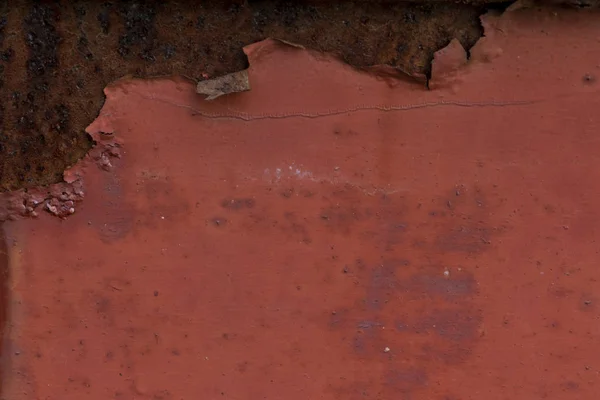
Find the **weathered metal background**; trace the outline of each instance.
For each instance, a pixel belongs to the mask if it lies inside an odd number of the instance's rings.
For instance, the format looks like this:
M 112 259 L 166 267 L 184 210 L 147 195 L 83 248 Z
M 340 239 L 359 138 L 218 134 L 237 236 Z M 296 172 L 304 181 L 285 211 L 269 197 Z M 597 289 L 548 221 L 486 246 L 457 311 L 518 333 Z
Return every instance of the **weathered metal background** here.
M 197 94 L 195 82 L 184 79 L 123 79 L 109 86 L 101 114 L 88 129 L 99 145 L 67 175 L 69 183 L 54 185 L 48 200 L 35 203 L 38 219 L 18 217 L 36 198 L 34 189 L 23 194 L 14 220 L 5 222 L 10 317 L 5 337 L 3 394 L 6 400 L 202 399 L 377 400 L 381 399 L 596 400 L 600 384 L 600 271 L 598 264 L 600 176 L 599 13 L 532 11 L 485 16 L 486 35 L 472 50 L 470 61 L 456 41 L 435 55 L 430 91 L 413 82 L 381 79 L 323 55 L 270 40 L 247 47 L 252 90 L 207 101 Z M 69 203 L 69 193 L 84 188 L 84 201 Z
M 511 3 L 485 0 L 455 2 L 443 1 L 419 1 L 415 3 L 367 1 L 219 1 L 209 2 L 149 1 L 145 2 L 73 1 L 30 1 L 20 0 L 0 3 L 0 191 L 60 181 L 63 170 L 80 158 L 90 149 L 91 141 L 82 130 L 96 115 L 103 102 L 102 88 L 108 83 L 124 75 L 146 76 L 180 74 L 197 79 L 242 69 L 246 62 L 240 47 L 270 36 L 282 38 L 335 54 L 354 66 L 388 64 L 408 73 L 429 73 L 432 53 L 456 37 L 468 50 L 482 34 L 478 17 L 486 7 L 505 7 Z M 546 0 L 537 3 L 551 4 L 564 3 L 583 8 L 596 6 L 599 2 Z
M 482 31 L 477 16 L 483 11 L 481 6 L 453 4 L 376 4 L 372 2 L 309 2 L 261 1 L 247 3 L 235 1 L 195 2 L 161 1 L 127 2 L 79 1 L 45 2 L 29 1 L 4 1 L 0 8 L 0 191 L 59 181 L 63 170 L 84 155 L 92 144 L 83 130 L 96 116 L 104 100 L 102 90 L 109 82 L 128 74 L 144 77 L 159 75 L 181 74 L 198 80 L 243 68 L 246 63 L 241 47 L 271 36 L 290 40 L 316 49 L 335 53 L 350 64 L 357 66 L 388 64 L 408 72 L 427 72 L 433 52 L 457 37 L 468 49 L 479 37 Z

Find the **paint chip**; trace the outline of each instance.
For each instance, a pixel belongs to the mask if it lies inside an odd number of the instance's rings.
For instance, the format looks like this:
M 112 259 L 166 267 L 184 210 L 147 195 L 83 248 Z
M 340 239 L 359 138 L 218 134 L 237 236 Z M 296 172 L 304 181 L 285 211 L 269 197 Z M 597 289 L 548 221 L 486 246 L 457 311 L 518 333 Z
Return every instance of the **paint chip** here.
M 232 93 L 237 93 L 251 90 L 249 81 L 248 70 L 243 70 L 212 79 L 198 82 L 196 89 L 197 93 L 206 95 L 205 100 L 213 100 L 221 96 Z

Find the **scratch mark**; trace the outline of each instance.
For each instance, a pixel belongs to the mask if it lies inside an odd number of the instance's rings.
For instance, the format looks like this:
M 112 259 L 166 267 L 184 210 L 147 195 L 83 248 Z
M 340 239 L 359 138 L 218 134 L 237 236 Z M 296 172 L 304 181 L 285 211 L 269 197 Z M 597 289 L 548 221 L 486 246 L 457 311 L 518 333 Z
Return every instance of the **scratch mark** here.
M 396 112 L 407 111 L 426 108 L 443 107 L 475 108 L 492 107 L 505 107 L 531 105 L 541 102 L 538 100 L 493 101 L 474 102 L 442 100 L 434 102 L 430 102 L 402 105 L 358 105 L 344 109 L 332 109 L 324 111 L 308 112 L 298 112 L 294 111 L 288 112 L 252 114 L 231 109 L 227 113 L 215 112 L 209 112 L 195 108 L 189 105 L 176 103 L 159 97 L 142 95 L 141 93 L 136 93 L 142 98 L 159 102 L 173 106 L 190 110 L 194 116 L 199 116 L 210 119 L 229 119 L 247 121 L 278 119 L 300 118 L 313 119 L 360 112 L 365 111 Z

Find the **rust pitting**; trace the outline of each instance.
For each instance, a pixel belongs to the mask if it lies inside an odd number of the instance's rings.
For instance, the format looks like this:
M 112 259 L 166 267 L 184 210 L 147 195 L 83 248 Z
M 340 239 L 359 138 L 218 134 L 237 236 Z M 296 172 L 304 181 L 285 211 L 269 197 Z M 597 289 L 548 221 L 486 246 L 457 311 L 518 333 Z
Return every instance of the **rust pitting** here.
M 101 141 L 96 140 L 97 146 L 93 148 L 85 158 L 64 172 L 62 182 L 46 186 L 23 189 L 0 193 L 0 223 L 7 220 L 12 220 L 22 217 L 37 217 L 40 211 L 47 212 L 59 218 L 65 218 L 75 213 L 77 203 L 82 201 L 85 195 L 85 187 L 83 175 L 83 169 L 90 163 L 108 172 L 113 166 L 110 159 L 119 158 L 121 145 L 114 136 L 110 141 L 105 140 Z M 99 137 L 94 133 L 93 137 Z

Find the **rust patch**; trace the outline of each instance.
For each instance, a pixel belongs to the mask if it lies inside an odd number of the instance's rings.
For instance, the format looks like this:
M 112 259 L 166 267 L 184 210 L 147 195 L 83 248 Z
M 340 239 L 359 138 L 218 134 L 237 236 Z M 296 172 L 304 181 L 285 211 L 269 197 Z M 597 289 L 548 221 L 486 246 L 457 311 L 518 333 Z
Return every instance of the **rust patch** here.
M 394 4 L 386 5 L 375 2 L 283 2 L 277 1 L 245 2 L 225 0 L 206 3 L 172 1 L 167 5 L 157 1 L 133 2 L 76 1 L 60 3 L 37 2 L 24 0 L 0 5 L 0 125 L 0 191 L 61 182 L 63 171 L 85 155 L 93 144 L 84 129 L 97 115 L 104 101 L 102 90 L 108 83 L 125 75 L 147 77 L 180 74 L 202 81 L 245 68 L 248 64 L 241 47 L 272 36 L 322 51 L 335 53 L 352 65 L 363 67 L 376 64 L 389 64 L 401 70 L 422 72 L 427 69 L 433 53 L 456 36 L 466 48 L 473 45 L 482 32 L 477 16 L 485 9 L 481 4 Z

